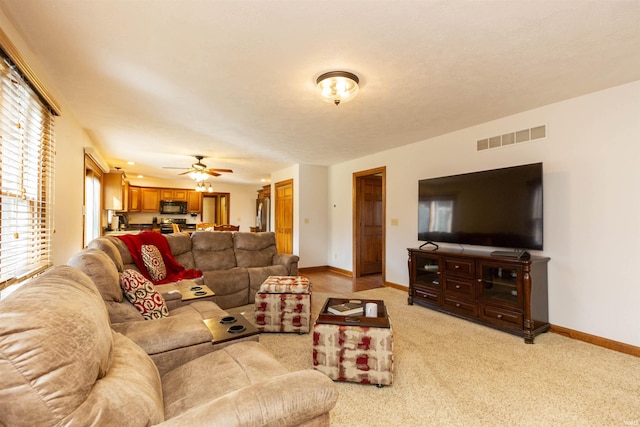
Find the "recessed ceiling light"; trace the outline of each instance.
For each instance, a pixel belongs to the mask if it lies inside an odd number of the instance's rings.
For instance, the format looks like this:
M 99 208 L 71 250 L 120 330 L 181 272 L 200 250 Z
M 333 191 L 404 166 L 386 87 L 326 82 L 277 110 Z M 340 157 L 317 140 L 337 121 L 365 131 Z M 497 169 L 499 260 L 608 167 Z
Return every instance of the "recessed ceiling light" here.
M 142 175 L 139 175 L 136 177 L 141 179 L 145 177 Z
M 131 165 L 135 165 L 135 162 L 131 161 L 128 161 L 127 164 Z

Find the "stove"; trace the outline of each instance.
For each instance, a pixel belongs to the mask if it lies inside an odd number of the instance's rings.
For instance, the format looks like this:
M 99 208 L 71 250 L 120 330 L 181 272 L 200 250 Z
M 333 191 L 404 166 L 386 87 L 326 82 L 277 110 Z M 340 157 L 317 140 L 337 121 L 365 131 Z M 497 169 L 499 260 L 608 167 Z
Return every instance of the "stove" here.
M 163 234 L 168 234 L 173 233 L 173 224 L 176 224 L 183 228 L 187 220 L 183 218 L 160 218 L 160 232 Z

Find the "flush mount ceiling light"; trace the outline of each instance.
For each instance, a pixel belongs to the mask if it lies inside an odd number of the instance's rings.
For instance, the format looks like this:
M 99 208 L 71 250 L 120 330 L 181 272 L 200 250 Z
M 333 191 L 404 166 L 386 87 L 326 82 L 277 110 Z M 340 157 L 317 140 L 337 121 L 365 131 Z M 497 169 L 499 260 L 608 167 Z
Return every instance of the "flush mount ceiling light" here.
M 316 82 L 318 92 L 325 101 L 339 105 L 340 103 L 347 102 L 354 98 L 357 94 L 359 89 L 359 79 L 355 74 L 344 71 L 333 71 L 322 74 L 318 77 Z

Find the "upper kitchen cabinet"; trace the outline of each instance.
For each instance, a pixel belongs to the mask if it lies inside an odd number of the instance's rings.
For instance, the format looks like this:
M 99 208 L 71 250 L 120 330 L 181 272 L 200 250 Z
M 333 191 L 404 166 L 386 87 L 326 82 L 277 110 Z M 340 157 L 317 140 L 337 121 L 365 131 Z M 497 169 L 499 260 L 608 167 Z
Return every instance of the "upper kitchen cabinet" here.
M 125 194 L 126 190 L 126 176 L 123 171 L 114 172 L 105 174 L 103 178 L 103 185 L 104 189 L 103 191 L 104 209 L 108 210 L 119 211 L 126 210 L 126 201 L 128 198 L 128 194 Z
M 128 212 L 141 212 L 141 188 L 136 186 L 129 186 L 129 195 Z
M 160 204 L 160 196 L 161 194 L 160 189 L 156 188 L 144 187 L 140 187 L 140 198 L 141 212 L 158 213 Z
M 161 194 L 160 197 L 161 200 L 169 200 L 184 201 L 188 201 L 188 194 L 187 194 L 189 190 L 183 189 L 162 188 L 160 191 Z
M 187 190 L 187 209 L 189 213 L 202 213 L 202 193 L 194 190 Z

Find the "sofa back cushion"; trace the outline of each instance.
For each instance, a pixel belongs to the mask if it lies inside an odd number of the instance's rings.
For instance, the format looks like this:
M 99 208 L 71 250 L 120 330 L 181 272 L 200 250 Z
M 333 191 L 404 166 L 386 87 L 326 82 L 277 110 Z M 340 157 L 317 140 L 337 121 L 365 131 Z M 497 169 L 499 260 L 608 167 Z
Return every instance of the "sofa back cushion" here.
M 105 306 L 101 296 L 90 278 L 75 268 L 68 266 L 59 266 L 24 285 L 0 302 L 0 349 L 0 425 L 51 425 L 59 423 L 85 401 L 98 380 L 105 377 L 111 365 L 113 338 Z
M 272 265 L 274 256 L 277 252 L 275 233 L 271 232 L 251 233 L 253 232 L 236 232 L 234 236 L 235 254 L 238 267 L 263 267 Z
M 126 244 L 120 239 L 114 236 L 107 236 L 103 238 L 110 241 L 116 248 L 122 260 L 122 267 L 117 270 L 121 272 L 127 269 L 139 270 Z
M 106 253 L 111 259 L 115 265 L 118 272 L 123 272 L 123 262 L 122 258 L 118 249 L 112 241 L 107 238 L 103 237 L 99 237 L 91 241 L 87 246 L 89 248 L 97 249 L 102 251 Z
M 171 234 L 165 234 L 166 239 L 170 249 L 171 253 L 176 261 L 181 264 L 184 268 L 188 270 L 196 268 L 194 258 L 192 252 L 192 244 L 191 237 L 186 233 L 173 233 Z
M 123 302 L 123 294 L 120 284 L 118 271 L 115 265 L 106 253 L 98 249 L 86 248 L 75 255 L 66 263 L 80 270 L 88 276 L 96 286 L 105 301 Z
M 0 302 L 0 420 L 0 425 L 112 425 L 145 426 L 162 422 L 164 418 L 161 384 L 157 369 L 148 355 L 129 339 L 111 331 L 103 299 L 90 278 L 79 270 L 70 266 L 58 266 L 19 288 Z
M 233 243 L 233 233 L 229 232 L 202 231 L 194 233 L 191 236 L 193 256 L 195 261 L 195 268 L 202 271 L 224 270 L 236 267 L 236 260 Z

